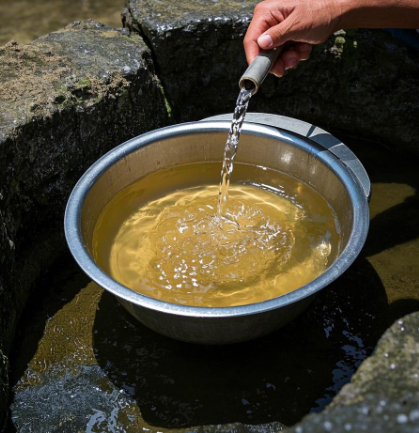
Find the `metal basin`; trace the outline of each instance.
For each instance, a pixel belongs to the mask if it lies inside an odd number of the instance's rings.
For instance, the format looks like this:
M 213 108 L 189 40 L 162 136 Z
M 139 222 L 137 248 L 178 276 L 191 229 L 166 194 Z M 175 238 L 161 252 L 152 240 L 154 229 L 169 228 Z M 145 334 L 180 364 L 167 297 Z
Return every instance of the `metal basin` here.
M 191 307 L 173 304 L 150 298 L 133 291 L 115 281 L 101 270 L 92 259 L 92 239 L 94 227 L 103 209 L 116 194 L 139 178 L 158 170 L 188 163 L 207 161 L 221 161 L 230 121 L 231 115 L 221 116 L 204 121 L 177 125 L 150 132 L 135 138 L 113 149 L 89 168 L 76 185 L 69 199 L 65 216 L 65 234 L 71 252 L 83 271 L 103 288 L 114 294 L 125 308 L 143 324 L 160 333 L 173 338 L 194 343 L 213 344 L 225 344 L 249 340 L 266 334 L 283 326 L 301 313 L 317 293 L 341 275 L 351 264 L 359 253 L 367 236 L 369 221 L 368 201 L 370 193 L 370 183 L 364 168 L 352 152 L 338 140 L 326 132 L 310 124 L 281 116 L 248 113 L 241 137 L 237 161 L 265 166 L 290 174 L 315 189 L 330 203 L 337 215 L 341 232 L 341 251 L 326 271 L 313 281 L 297 290 L 274 299 L 249 305 L 220 308 Z

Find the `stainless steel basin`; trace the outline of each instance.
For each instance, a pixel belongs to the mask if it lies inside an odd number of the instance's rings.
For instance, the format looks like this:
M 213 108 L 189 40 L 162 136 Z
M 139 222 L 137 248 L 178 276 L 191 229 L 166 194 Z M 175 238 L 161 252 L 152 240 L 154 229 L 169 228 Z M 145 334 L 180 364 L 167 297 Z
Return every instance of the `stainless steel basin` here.
M 359 253 L 366 239 L 369 223 L 368 201 L 370 193 L 370 181 L 361 163 L 347 147 L 325 131 L 304 122 L 280 116 L 249 113 L 241 135 L 237 161 L 266 166 L 289 174 L 310 185 L 328 201 L 336 212 L 341 232 L 341 251 L 327 270 L 315 280 L 295 291 L 268 301 L 243 306 L 219 308 L 191 307 L 168 303 L 146 297 L 123 286 L 104 273 L 95 263 L 92 257 L 92 236 L 97 219 L 108 202 L 121 190 L 139 178 L 158 170 L 186 163 L 222 160 L 223 150 L 230 124 L 231 115 L 221 116 L 207 120 L 171 126 L 141 135 L 113 149 L 89 168 L 76 185 L 69 199 L 65 216 L 65 233 L 70 250 L 83 271 L 103 288 L 114 294 L 126 309 L 143 324 L 160 333 L 173 338 L 194 343 L 213 344 L 224 344 L 248 340 L 261 336 L 281 327 L 296 317 L 308 306 L 314 295 L 341 275 L 351 264 Z

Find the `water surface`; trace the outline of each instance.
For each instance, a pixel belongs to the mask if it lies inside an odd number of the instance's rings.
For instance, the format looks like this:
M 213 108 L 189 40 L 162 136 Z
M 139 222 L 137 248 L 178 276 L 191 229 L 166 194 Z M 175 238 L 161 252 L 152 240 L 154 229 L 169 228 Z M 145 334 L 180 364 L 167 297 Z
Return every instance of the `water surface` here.
M 156 334 L 138 323 L 108 294 L 86 279 L 69 257 L 64 259 L 33 293 L 38 293 L 38 300 L 31 300 L 16 340 L 18 349 L 13 367 L 14 386 L 13 419 L 19 432 L 66 432 L 89 431 L 114 432 L 163 431 L 206 424 L 223 424 L 234 422 L 257 424 L 277 421 L 288 426 L 297 423 L 306 413 L 322 410 L 349 379 L 362 361 L 371 354 L 379 338 L 391 322 L 409 312 L 419 310 L 419 240 L 418 157 L 406 158 L 370 143 L 354 141 L 353 148 L 365 164 L 373 183 L 370 233 L 362 253 L 346 273 L 316 298 L 306 312 L 281 330 L 252 342 L 222 347 L 204 347 L 178 342 Z
M 15 40 L 20 43 L 27 43 L 38 37 L 61 28 L 74 21 L 91 18 L 113 27 L 122 27 L 120 14 L 125 6 L 125 0 L 74 0 L 70 1 L 64 0 L 0 0 L 0 46 L 11 40 Z

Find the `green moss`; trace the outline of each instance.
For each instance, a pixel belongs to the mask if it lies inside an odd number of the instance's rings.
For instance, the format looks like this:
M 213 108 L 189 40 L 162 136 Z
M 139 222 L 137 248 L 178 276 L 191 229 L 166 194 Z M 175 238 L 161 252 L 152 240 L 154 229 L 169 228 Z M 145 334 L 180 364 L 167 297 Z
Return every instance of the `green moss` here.
M 337 36 L 335 39 L 335 44 L 337 48 L 343 48 L 343 44 L 344 45 L 346 41 L 344 37 L 340 36 Z
M 82 98 L 78 98 L 73 95 L 70 95 L 72 96 L 68 98 L 63 101 L 64 102 L 60 104 L 60 108 L 63 110 L 65 110 L 70 109 L 83 104 L 83 102 L 84 102 Z
M 92 86 L 92 84 L 90 80 L 88 79 L 80 79 L 77 81 L 77 85 L 80 87 L 85 88 L 91 88 Z
M 163 99 L 168 117 L 169 121 L 172 121 L 172 108 L 165 94 L 164 88 L 161 83 L 160 81 L 159 83 L 159 89 L 163 98 Z
M 67 90 L 67 89 L 62 83 L 58 83 L 54 85 L 54 89 L 59 92 L 66 92 Z

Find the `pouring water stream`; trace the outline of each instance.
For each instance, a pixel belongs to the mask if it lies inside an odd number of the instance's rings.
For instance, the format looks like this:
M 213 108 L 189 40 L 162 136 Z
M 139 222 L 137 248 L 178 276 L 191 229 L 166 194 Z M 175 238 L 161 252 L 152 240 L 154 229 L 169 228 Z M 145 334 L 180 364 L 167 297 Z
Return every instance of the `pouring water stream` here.
M 237 152 L 240 135 L 250 99 L 258 90 L 282 49 L 272 49 L 274 50 L 263 51 L 256 57 L 239 80 L 240 91 L 237 99 L 232 121 L 225 147 L 220 182 L 217 211 L 219 217 L 225 217 L 225 210 L 228 199 L 228 190 L 233 169 L 233 165 Z

